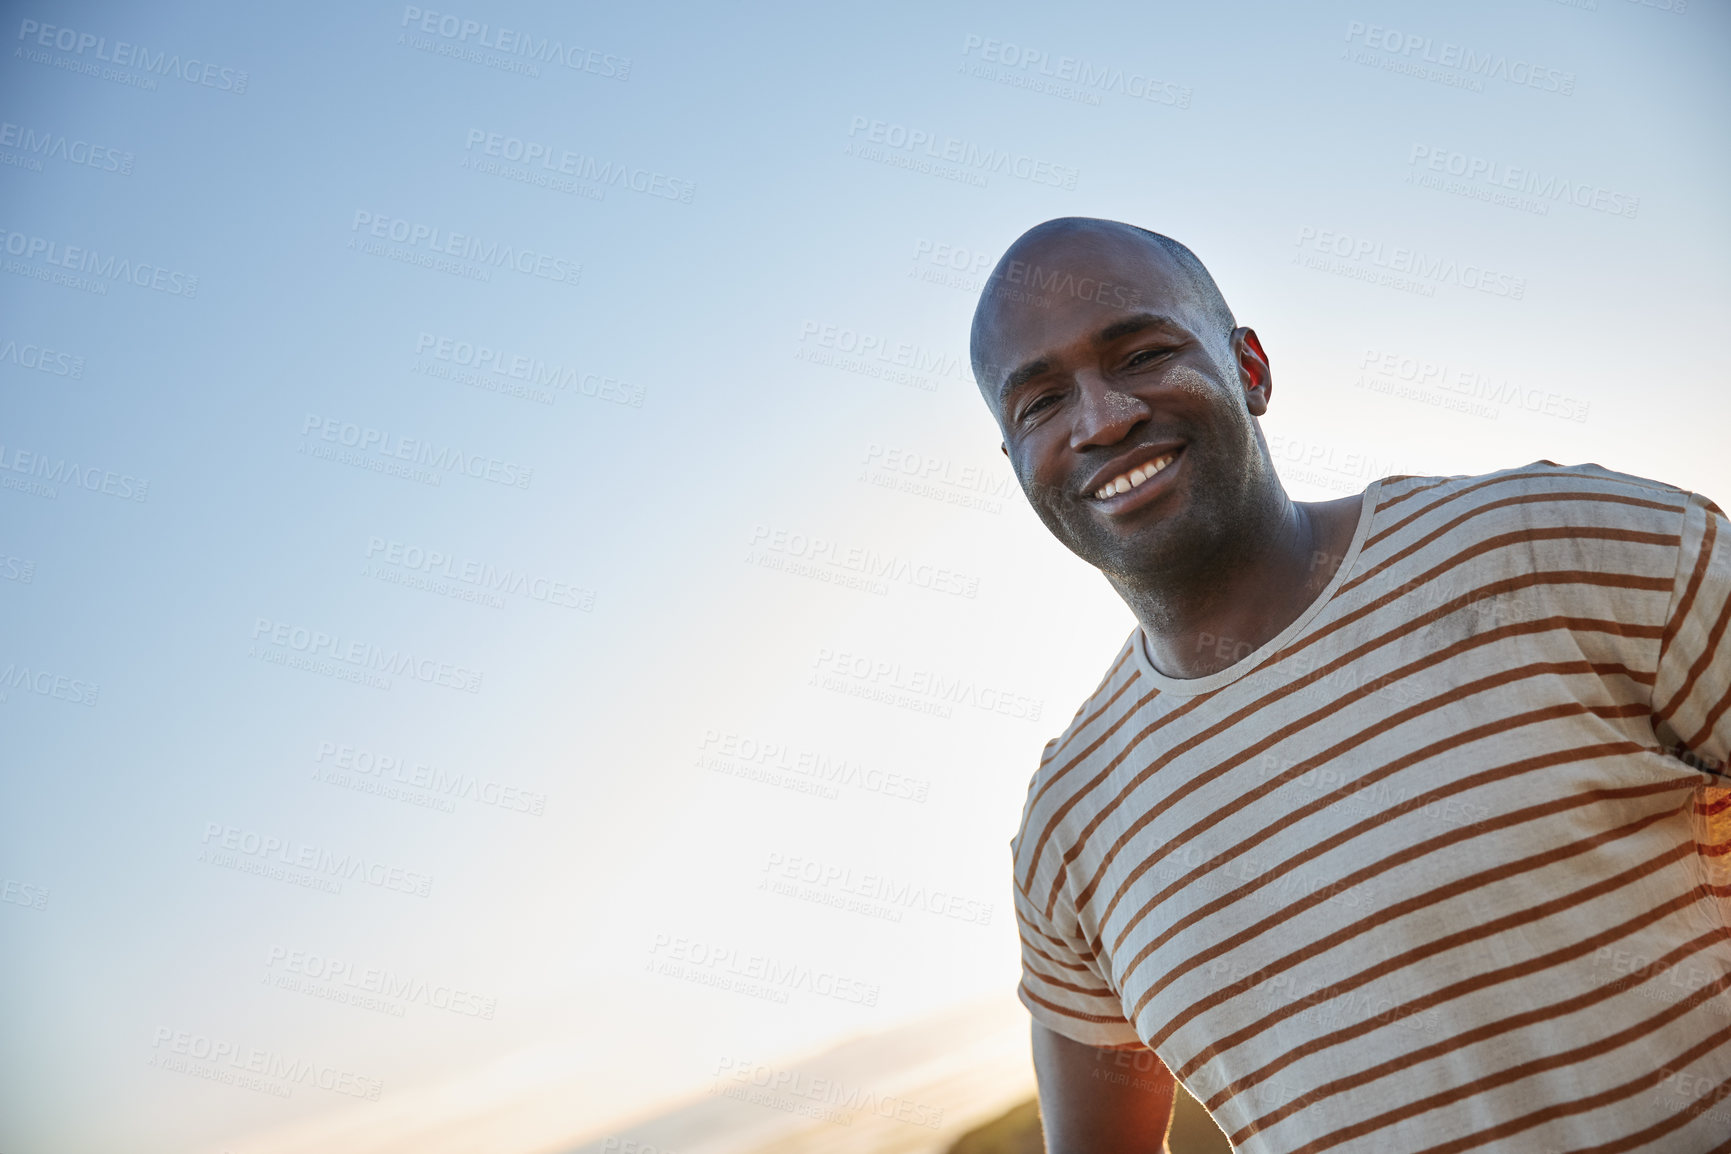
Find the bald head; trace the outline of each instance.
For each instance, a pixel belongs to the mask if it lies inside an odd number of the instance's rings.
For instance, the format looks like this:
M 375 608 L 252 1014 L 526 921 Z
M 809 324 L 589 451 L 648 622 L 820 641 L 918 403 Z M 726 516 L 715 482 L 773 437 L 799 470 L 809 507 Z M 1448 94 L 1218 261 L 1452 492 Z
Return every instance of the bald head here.
M 991 273 L 973 317 L 969 350 L 975 374 L 983 390 L 996 389 L 1005 370 L 999 350 L 1004 329 L 1020 324 L 1035 310 L 1082 306 L 1097 310 L 1103 319 L 1111 313 L 1177 307 L 1198 333 L 1225 343 L 1236 325 L 1233 315 L 1206 267 L 1186 246 L 1171 238 L 1131 224 L 1088 217 L 1063 217 L 1044 222 L 1026 231 L 1010 246 Z

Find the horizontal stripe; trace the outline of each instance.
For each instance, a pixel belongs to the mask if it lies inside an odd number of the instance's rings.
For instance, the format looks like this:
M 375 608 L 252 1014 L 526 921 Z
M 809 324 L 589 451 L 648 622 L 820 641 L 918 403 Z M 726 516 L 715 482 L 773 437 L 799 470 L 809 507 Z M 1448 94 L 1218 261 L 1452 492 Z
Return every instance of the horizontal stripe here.
M 1253 716 L 1263 714 L 1273 705 L 1316 682 L 1323 681 L 1379 649 L 1398 641 L 1447 616 L 1459 604 L 1452 602 L 1419 617 L 1262 696 L 1155 759 L 1128 782 L 1080 831 L 1075 842 L 1063 855 L 1046 898 L 1046 914 L 1049 918 L 1057 893 L 1066 878 L 1068 866 L 1086 850 L 1086 839 L 1122 805 L 1133 790 L 1164 766 L 1207 739 L 1229 732 Z M 1506 639 L 1553 630 L 1600 631 L 1629 637 L 1632 627 L 1617 621 L 1552 617 L 1536 622 L 1522 622 L 1490 630 L 1458 643 L 1461 649 L 1447 652 L 1449 656 Z M 1133 822 L 1106 853 L 1105 864 L 1133 833 L 1193 792 L 1225 771 L 1217 767 L 1205 775 L 1192 779 Z M 1268 735 L 1260 742 L 1246 747 L 1239 760 L 1251 758 L 1333 712 L 1326 706 Z M 1529 574 L 1495 583 L 1508 589 L 1530 587 L 1558 574 Z M 1101 868 L 1076 897 L 1077 906 L 1085 905 L 1099 879 Z M 1431 656 L 1404 667 L 1409 672 L 1428 667 L 1435 662 Z M 1343 700 L 1358 701 L 1369 695 L 1372 690 L 1360 690 Z M 1200 707 L 1204 699 L 1198 698 L 1182 711 Z M 1456 600 L 1463 604 L 1475 593 Z
M 1506 1017 L 1445 1040 L 1426 1046 L 1321 1085 L 1303 1097 L 1262 1116 L 1227 1137 L 1234 1145 L 1320 1100 L 1374 1082 L 1405 1069 L 1497 1036 L 1583 1010 L 1643 983 L 1650 975 L 1644 968 L 1563 1001 Z M 1323 1037 L 1283 1056 L 1279 1063 L 1260 1069 L 1251 1078 L 1241 1079 L 1203 1105 L 1216 1109 L 1228 1093 L 1236 1095 L 1294 1061 L 1327 1046 L 1345 1042 L 1381 1025 L 1368 1021 Z M 1716 930 L 1698 936 L 1659 959 L 1651 969 L 1664 969 L 1719 943 L 1722 935 Z M 1379 1016 L 1396 1021 L 1423 1012 L 1423 1008 L 1410 1001 Z
M 1704 987 L 1644 1020 L 1583 1045 L 1496 1071 L 1472 1082 L 1432 1094 L 1331 1133 L 1295 1149 L 1291 1154 L 1317 1154 L 1340 1144 L 1492 1089 L 1529 1078 L 1545 1071 L 1576 1064 L 1605 1054 L 1651 1034 L 1664 1025 L 1684 1016 L 1710 998 L 1731 988 L 1731 978 L 1723 978 L 1710 986 Z M 1482 1140 L 1460 1148 L 1483 1145 Z
M 1731 1046 L 1700 1047 L 1705 1035 L 1724 1030 L 1731 962 L 1731 640 L 1731 533 L 1696 494 L 1596 467 L 1540 463 L 1479 477 L 1385 477 L 1367 492 L 1355 538 L 1323 594 L 1272 642 L 1248 637 L 1250 655 L 1192 685 L 1158 672 L 1133 629 L 1065 729 L 1042 749 L 1012 847 L 1014 904 L 1024 963 L 1019 995 L 1035 1019 L 1088 1045 L 1146 1046 L 1210 1110 L 1233 1143 L 1269 1154 L 1379 1148 L 1494 1151 L 1543 1144 L 1573 1151 L 1696 1148 L 1721 1134 L 1687 1096 L 1657 1120 L 1642 1084 L 1662 1058 L 1694 1090 L 1731 1083 Z
M 1454 734 L 1362 774 L 1358 779 L 1292 811 L 1284 818 L 1263 828 L 1259 833 L 1224 851 L 1150 897 L 1120 929 L 1111 948 L 1120 949 L 1130 931 L 1160 903 L 1187 885 L 1310 817 L 1411 767 L 1467 745 L 1526 726 L 1588 713 L 1600 716 L 1617 716 L 1627 705 L 1594 710 L 1574 703 L 1547 707 Z M 1318 755 L 1300 762 L 1267 781 L 1259 797 L 1246 796 L 1187 828 L 1178 838 L 1162 847 L 1161 855 L 1146 859 L 1125 879 L 1101 916 L 1102 927 L 1137 877 L 1173 850 L 1282 786 L 1298 780 L 1341 755 L 1411 719 L 1398 714 Z M 1496 779 L 1505 767 L 1422 794 L 1318 843 L 1316 856 L 1412 811 Z M 1518 670 L 1461 687 L 1452 698 L 1467 697 L 1521 678 Z M 1637 752 L 1641 747 L 1622 742 L 1616 752 Z M 1527 765 L 1530 769 L 1559 763 L 1550 760 Z
M 1548 916 L 1585 903 L 1647 878 L 1691 853 L 1691 847 L 1680 844 L 1640 864 L 1592 884 L 1533 907 L 1513 911 L 1501 917 L 1419 945 L 1323 988 L 1323 1001 L 1348 993 L 1374 980 L 1444 952 L 1488 938 L 1503 931 L 1529 925 Z M 1242 1043 L 1302 1011 L 1306 1007 L 1290 1006 L 1270 1013 L 1201 1050 L 1180 1069 L 1173 1072 L 1184 1078 L 1213 1056 Z M 1339 943 L 1331 937 L 1345 941 L 1356 935 L 1339 934 L 1319 940 L 1281 959 L 1281 965 L 1264 968 L 1278 973 Z M 1218 1001 L 1245 991 L 1228 987 L 1227 991 L 1218 992 L 1185 1010 L 1185 1020 Z M 1182 1022 L 1173 1021 L 1154 1034 L 1154 1049 Z M 1251 987 L 1273 975 L 1259 971 Z M 1695 900 L 1695 894 L 1686 894 L 1675 900 L 1684 903 Z
M 1671 1070 L 1683 1066 L 1731 1041 L 1731 1025 L 1685 1050 L 1664 1067 L 1600 1093 L 1553 1104 L 1510 1121 L 1455 1140 L 1427 1147 L 1415 1154 L 1458 1154 L 1462 1151 L 1479 1148 L 1558 1118 L 1589 1111 L 1626 1099 L 1663 1081 Z M 1696 1103 L 1697 1109 L 1681 1111 L 1673 1120 L 1678 1125 L 1687 1122 L 1692 1114 L 1706 1110 L 1705 1104 Z

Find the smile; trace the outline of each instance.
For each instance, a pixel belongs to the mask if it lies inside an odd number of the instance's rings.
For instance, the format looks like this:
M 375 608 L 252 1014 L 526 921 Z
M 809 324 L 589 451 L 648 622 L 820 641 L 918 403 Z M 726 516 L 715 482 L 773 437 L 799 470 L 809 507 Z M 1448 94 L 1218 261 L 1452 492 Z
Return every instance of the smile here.
M 1176 458 L 1178 452 L 1172 451 L 1119 475 L 1094 492 L 1093 497 L 1099 500 L 1105 500 L 1139 487 L 1169 466 Z

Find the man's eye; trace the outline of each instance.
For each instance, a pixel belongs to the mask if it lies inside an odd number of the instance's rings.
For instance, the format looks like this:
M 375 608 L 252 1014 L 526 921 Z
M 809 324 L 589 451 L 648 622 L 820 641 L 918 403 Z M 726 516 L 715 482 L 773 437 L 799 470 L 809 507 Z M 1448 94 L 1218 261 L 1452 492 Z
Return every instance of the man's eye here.
M 1134 354 L 1126 361 L 1126 367 L 1140 367 L 1169 350 L 1163 349 L 1145 349 Z
M 1022 418 L 1026 419 L 1048 406 L 1047 402 L 1056 403 L 1056 398 L 1054 394 L 1045 394 L 1036 398 L 1023 409 Z

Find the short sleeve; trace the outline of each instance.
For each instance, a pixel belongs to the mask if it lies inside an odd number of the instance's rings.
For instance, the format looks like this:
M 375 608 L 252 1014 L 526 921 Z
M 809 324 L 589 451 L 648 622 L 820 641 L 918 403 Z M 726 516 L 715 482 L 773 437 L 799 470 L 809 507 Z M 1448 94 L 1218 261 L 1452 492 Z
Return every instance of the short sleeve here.
M 1014 903 L 1022 956 L 1022 975 L 1017 994 L 1035 1020 L 1058 1034 L 1088 1045 L 1116 1048 L 1143 1048 L 1143 1042 L 1123 1015 L 1121 999 L 1102 977 L 1094 954 L 1057 933 L 1018 887 Z
M 1731 527 L 1721 509 L 1699 494 L 1690 494 L 1683 518 L 1680 549 L 1673 593 L 1662 636 L 1653 693 L 1653 724 L 1656 737 L 1668 750 L 1694 767 L 1731 782 L 1731 672 Z

